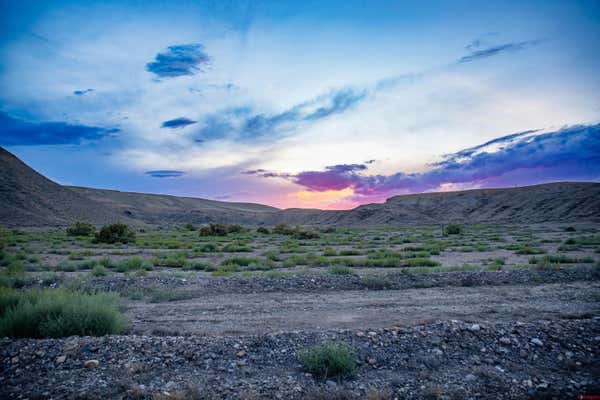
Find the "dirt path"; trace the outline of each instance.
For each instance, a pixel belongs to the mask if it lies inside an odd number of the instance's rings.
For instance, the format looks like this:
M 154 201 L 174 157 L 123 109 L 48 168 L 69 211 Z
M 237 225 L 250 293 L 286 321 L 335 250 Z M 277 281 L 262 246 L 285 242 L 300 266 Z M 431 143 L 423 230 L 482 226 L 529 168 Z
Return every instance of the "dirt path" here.
M 208 296 L 184 301 L 154 304 L 132 303 L 128 310 L 133 332 L 140 334 L 169 334 L 174 335 L 197 334 L 221 335 L 234 334 L 251 334 L 284 331 L 338 329 L 361 329 L 369 327 L 411 326 L 438 320 L 456 319 L 481 322 L 494 321 L 580 318 L 589 315 L 597 315 L 600 310 L 600 283 L 577 282 L 568 284 L 548 284 L 533 286 L 450 287 L 419 289 L 376 291 L 342 291 L 315 293 L 294 293 L 228 294 Z

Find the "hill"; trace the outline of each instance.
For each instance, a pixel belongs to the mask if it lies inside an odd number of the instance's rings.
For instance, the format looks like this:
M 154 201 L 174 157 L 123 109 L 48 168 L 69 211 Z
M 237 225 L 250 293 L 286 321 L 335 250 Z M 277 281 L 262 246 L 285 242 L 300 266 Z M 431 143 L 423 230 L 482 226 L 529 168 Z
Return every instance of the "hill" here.
M 252 225 L 286 223 L 293 225 L 331 225 L 348 226 L 423 225 L 446 223 L 522 223 L 600 221 L 600 184 L 563 182 L 504 189 L 482 189 L 454 192 L 425 193 L 392 197 L 382 204 L 368 204 L 349 210 L 279 209 L 261 204 L 216 201 L 196 198 L 125 192 L 110 190 L 62 186 L 39 174 L 5 149 L 0 148 L 0 224 L 12 227 L 53 227 L 64 226 L 78 220 L 86 220 L 98 224 L 120 221 L 136 225 L 151 224 L 171 224 L 219 222 Z

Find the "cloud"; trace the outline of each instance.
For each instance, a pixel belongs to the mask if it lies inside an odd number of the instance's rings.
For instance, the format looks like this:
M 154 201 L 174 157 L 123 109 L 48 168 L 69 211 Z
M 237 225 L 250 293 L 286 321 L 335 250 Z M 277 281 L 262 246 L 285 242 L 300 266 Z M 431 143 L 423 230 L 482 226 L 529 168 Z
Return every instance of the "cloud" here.
M 95 90 L 91 88 L 87 88 L 89 89 L 80 90 L 76 90 L 72 93 L 77 96 L 82 96 L 88 93 L 94 92 Z
M 515 181 L 515 176 L 522 175 L 521 184 L 528 184 L 564 180 L 600 180 L 600 124 L 587 126 L 575 126 L 548 133 L 540 133 L 529 131 L 508 135 L 468 149 L 446 156 L 443 161 L 433 164 L 431 170 L 421 173 L 408 173 L 400 172 L 390 175 L 362 175 L 367 168 L 364 164 L 345 164 L 327 167 L 324 171 L 307 171 L 296 174 L 276 173 L 263 170 L 248 171 L 263 177 L 277 177 L 289 180 L 311 191 L 341 190 L 351 188 L 356 196 L 388 196 L 395 193 L 416 193 L 450 187 L 474 186 L 478 187 L 512 185 Z
M 268 136 L 281 135 L 290 130 L 296 128 L 298 124 L 315 122 L 346 111 L 366 99 L 368 93 L 367 89 L 358 89 L 350 87 L 347 87 L 331 91 L 302 103 L 297 104 L 279 113 L 257 113 L 249 106 L 229 108 L 207 115 L 204 120 L 204 125 L 200 132 L 200 139 L 219 139 L 227 136 L 235 140 L 253 139 Z
M 154 61 L 146 64 L 146 70 L 162 78 L 169 78 L 189 75 L 193 75 L 199 71 L 210 62 L 210 57 L 205 53 L 204 48 L 201 44 L 185 44 L 179 45 L 169 46 L 166 52 L 157 54 Z
M 185 127 L 189 125 L 197 123 L 197 121 L 192 120 L 185 117 L 181 117 L 165 121 L 161 124 L 161 128 L 163 128 L 176 129 Z
M 65 122 L 30 122 L 14 118 L 4 113 L 0 112 L 0 145 L 52 145 L 79 144 L 83 141 L 92 141 L 99 140 L 105 137 L 114 136 L 115 133 L 119 132 L 119 128 L 109 128 L 70 124 Z
M 179 177 L 185 174 L 184 173 L 183 171 L 173 170 L 153 170 L 151 171 L 146 171 L 145 174 L 155 178 L 166 178 Z
M 474 49 L 471 53 L 459 59 L 458 63 L 466 63 L 481 59 L 490 57 L 504 53 L 512 53 L 524 50 L 535 46 L 542 42 L 540 40 L 529 40 L 531 41 L 526 41 L 502 44 L 482 49 L 479 49 L 480 43 L 479 41 L 474 45 L 473 43 L 466 48 Z

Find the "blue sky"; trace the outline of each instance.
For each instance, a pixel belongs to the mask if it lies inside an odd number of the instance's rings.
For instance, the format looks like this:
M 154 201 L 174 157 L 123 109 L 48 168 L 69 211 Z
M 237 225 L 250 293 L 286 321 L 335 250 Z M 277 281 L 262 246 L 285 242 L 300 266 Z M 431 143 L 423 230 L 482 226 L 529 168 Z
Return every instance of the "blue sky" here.
M 76 1 L 0 1 L 2 18 L 0 46 L 0 144 L 49 177 L 64 184 L 264 203 L 282 207 L 346 208 L 404 193 L 518 185 L 564 180 L 600 181 L 600 1 L 426 1 L 412 2 L 342 1 Z

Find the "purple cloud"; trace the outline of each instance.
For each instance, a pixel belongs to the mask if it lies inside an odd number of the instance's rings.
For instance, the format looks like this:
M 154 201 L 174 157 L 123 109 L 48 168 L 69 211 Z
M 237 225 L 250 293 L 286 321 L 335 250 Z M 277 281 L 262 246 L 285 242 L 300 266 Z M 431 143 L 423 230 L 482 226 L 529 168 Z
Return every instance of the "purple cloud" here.
M 344 164 L 327 167 L 324 171 L 305 171 L 294 175 L 255 170 L 253 174 L 265 177 L 278 177 L 287 179 L 311 191 L 341 190 L 351 187 L 356 195 L 365 196 L 379 196 L 400 193 L 415 193 L 439 189 L 443 185 L 476 185 L 482 187 L 510 186 L 516 184 L 529 184 L 556 181 L 573 180 L 600 181 L 600 124 L 596 125 L 568 127 L 555 132 L 541 134 L 531 131 L 508 135 L 462 151 L 446 156 L 443 161 L 433 164 L 431 170 L 421 173 L 408 173 L 400 172 L 390 175 L 369 175 L 361 174 L 368 168 L 363 164 Z

